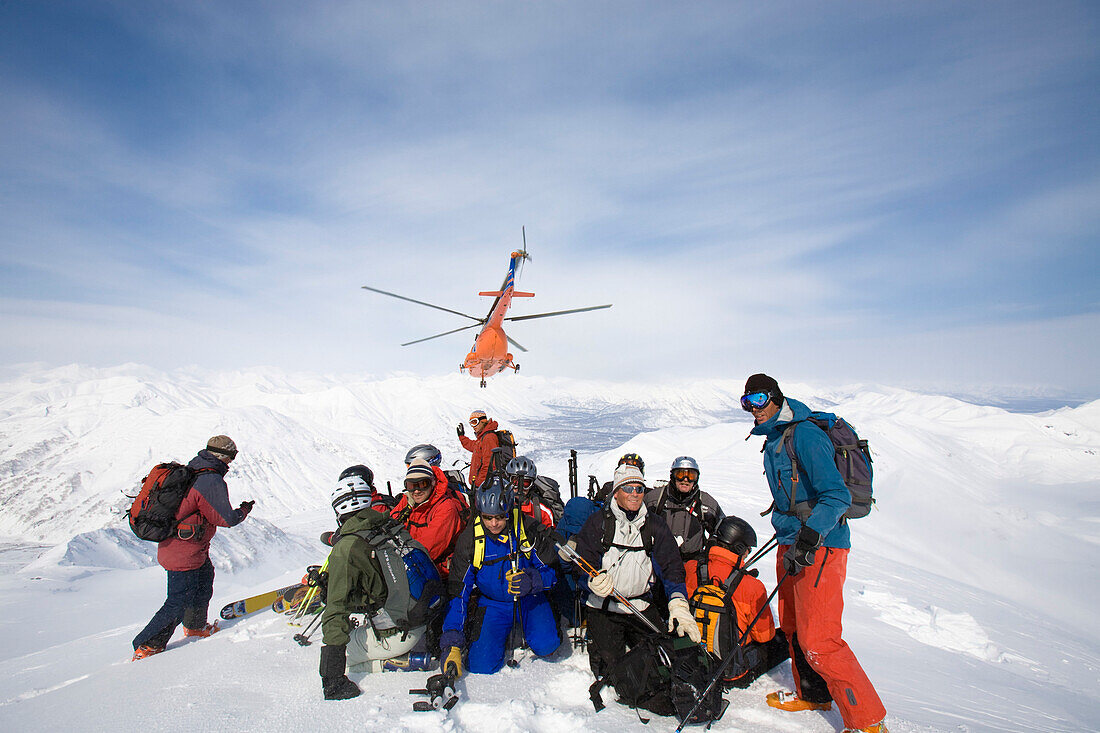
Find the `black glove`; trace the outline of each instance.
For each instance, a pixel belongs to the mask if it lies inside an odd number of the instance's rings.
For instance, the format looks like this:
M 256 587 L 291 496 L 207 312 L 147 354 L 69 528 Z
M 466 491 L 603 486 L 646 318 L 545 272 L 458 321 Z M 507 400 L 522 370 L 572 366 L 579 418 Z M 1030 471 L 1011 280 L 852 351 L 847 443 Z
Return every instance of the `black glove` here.
M 326 645 L 321 648 L 319 671 L 322 681 L 324 697 L 327 700 L 340 700 L 353 698 L 359 696 L 361 692 L 357 685 L 345 676 L 346 654 L 346 645 Z
M 254 505 L 256 501 L 245 501 L 240 504 L 239 508 L 245 516 L 248 516 Z
M 790 547 L 784 555 L 783 560 L 784 569 L 791 575 L 796 575 L 804 568 L 813 565 L 815 561 L 816 549 L 821 545 L 822 539 L 819 533 L 807 526 L 803 526 L 796 537 L 794 545 Z
M 464 437 L 465 435 L 464 423 L 459 423 L 457 426 L 457 435 L 460 437 Z

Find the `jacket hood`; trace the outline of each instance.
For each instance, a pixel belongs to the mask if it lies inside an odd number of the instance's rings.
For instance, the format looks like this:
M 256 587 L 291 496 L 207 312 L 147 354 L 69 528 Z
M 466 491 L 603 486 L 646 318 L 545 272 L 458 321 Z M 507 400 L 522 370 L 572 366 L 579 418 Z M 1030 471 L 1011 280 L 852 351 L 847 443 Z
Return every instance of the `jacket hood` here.
M 812 412 L 807 405 L 789 397 L 784 397 L 784 401 L 778 412 L 765 422 L 752 428 L 750 434 L 769 436 L 782 433 L 783 429 L 791 423 L 806 420 Z
M 189 462 L 188 467 L 195 469 L 211 469 L 223 476 L 227 473 L 229 466 L 214 454 L 204 449 L 203 449 Z

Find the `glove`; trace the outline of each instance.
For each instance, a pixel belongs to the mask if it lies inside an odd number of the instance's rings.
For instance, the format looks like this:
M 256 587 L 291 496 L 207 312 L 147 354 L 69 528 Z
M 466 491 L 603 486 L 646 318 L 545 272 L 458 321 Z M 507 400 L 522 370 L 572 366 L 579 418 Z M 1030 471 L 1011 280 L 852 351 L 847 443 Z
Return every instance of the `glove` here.
M 462 676 L 463 673 L 461 648 L 452 646 L 444 649 L 444 653 L 442 657 L 440 666 L 441 670 L 444 674 L 453 673 L 456 679 Z
M 804 525 L 800 530 L 793 545 L 788 549 L 783 558 L 784 569 L 791 575 L 797 575 L 802 569 L 813 565 L 815 561 L 816 549 L 821 545 L 822 539 L 818 532 Z
M 357 685 L 345 676 L 346 650 L 346 645 L 326 645 L 321 648 L 319 671 L 322 681 L 323 691 L 325 700 L 340 700 L 353 698 L 359 696 L 361 692 Z
M 669 617 L 668 629 L 670 633 L 674 631 L 680 636 L 687 635 L 692 642 L 697 643 L 701 640 L 701 632 L 690 610 L 688 602 L 683 597 L 675 597 L 668 603 Z
M 536 593 L 541 592 L 544 588 L 541 574 L 525 570 L 514 570 L 505 574 L 509 584 L 508 591 L 511 595 L 518 597 L 526 596 Z
M 239 508 L 244 516 L 247 517 L 254 505 L 256 501 L 245 501 L 240 504 Z
M 460 438 L 465 436 L 464 424 L 460 422 L 457 426 L 457 434 Z
M 564 563 L 569 564 L 573 562 L 573 555 L 576 551 L 577 544 L 575 539 L 571 539 L 564 543 L 558 551 L 559 556 Z
M 606 597 L 612 593 L 614 589 L 613 581 L 610 575 L 605 571 L 601 571 L 590 579 L 588 584 L 590 592 L 602 598 Z

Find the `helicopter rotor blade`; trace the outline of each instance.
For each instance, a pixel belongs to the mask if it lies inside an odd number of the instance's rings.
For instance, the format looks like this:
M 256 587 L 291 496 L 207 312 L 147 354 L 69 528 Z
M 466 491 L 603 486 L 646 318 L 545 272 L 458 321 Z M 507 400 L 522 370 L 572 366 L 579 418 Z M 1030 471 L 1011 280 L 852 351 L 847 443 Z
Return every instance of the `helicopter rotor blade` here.
M 522 316 L 508 317 L 503 320 L 509 321 L 519 321 L 547 317 L 577 313 L 585 312 L 594 310 L 610 308 L 613 304 L 606 304 L 604 305 L 594 306 L 574 309 Z
M 506 336 L 507 341 L 521 352 L 527 352 L 528 350 L 520 344 L 510 337 Z
M 483 319 L 476 317 L 447 308 L 379 289 L 368 286 L 360 286 L 364 289 L 406 301 L 418 304 L 457 315 L 476 321 L 480 324 L 484 322 Z
M 400 344 L 402 346 L 406 346 L 415 344 L 430 340 L 455 333 L 477 327 L 482 325 L 482 323 L 478 323 L 472 324 L 431 336 L 413 341 Z

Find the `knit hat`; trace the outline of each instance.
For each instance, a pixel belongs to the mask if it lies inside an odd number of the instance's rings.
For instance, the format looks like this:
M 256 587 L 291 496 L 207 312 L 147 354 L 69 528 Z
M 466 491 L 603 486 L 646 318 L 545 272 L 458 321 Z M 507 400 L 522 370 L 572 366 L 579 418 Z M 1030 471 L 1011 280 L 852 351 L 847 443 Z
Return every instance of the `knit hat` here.
M 435 475 L 430 464 L 422 459 L 415 459 L 409 464 L 404 481 L 414 480 L 429 479 L 435 482 Z
M 641 471 L 637 467 L 627 464 L 618 467 L 614 473 L 613 484 L 614 490 L 617 491 L 621 486 L 632 483 L 644 485 L 644 477 Z
M 473 411 L 472 411 L 468 419 L 472 420 L 476 418 L 486 418 L 487 416 L 486 411 L 478 409 Z
M 762 373 L 758 373 L 749 377 L 745 385 L 744 394 L 748 394 L 756 392 L 770 392 L 773 398 L 773 402 L 777 405 L 781 404 L 783 399 L 783 394 L 774 378 Z
M 207 451 L 227 458 L 231 460 L 235 458 L 238 452 L 237 447 L 232 439 L 224 435 L 217 435 L 209 439 L 206 448 Z

